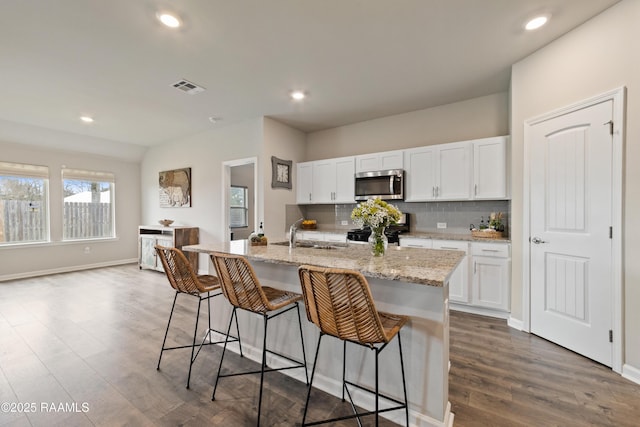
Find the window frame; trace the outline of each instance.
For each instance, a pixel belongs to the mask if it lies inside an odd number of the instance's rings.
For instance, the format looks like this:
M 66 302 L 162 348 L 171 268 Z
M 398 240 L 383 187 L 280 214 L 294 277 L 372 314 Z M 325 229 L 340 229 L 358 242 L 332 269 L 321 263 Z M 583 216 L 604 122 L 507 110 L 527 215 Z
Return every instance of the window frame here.
M 50 208 L 49 167 L 47 166 L 1 161 L 0 164 L 0 176 L 9 178 L 42 180 L 41 185 L 42 198 L 40 202 L 41 204 L 40 210 L 42 211 L 39 221 L 40 222 L 42 238 L 35 240 L 16 240 L 8 242 L 4 241 L 0 241 L 0 247 L 11 247 L 19 245 L 33 245 L 51 243 L 50 226 Z M 33 210 L 32 201 L 29 201 L 29 205 Z
M 248 220 L 249 208 L 249 202 L 248 198 L 249 192 L 247 186 L 237 185 L 230 185 L 229 202 L 229 228 L 231 229 L 248 228 L 249 226 Z M 234 189 L 243 189 L 244 195 L 243 199 L 244 201 L 244 206 L 234 206 L 232 200 L 231 194 Z M 235 210 L 243 210 L 244 212 L 243 219 L 244 217 L 244 225 L 233 225 L 233 219 L 234 215 L 231 213 Z
M 115 205 L 115 175 L 110 172 L 104 172 L 81 169 L 63 168 L 61 171 L 61 176 L 62 210 L 61 215 L 62 229 L 61 242 L 72 242 L 113 239 L 116 238 Z M 70 227 L 66 226 L 66 207 L 67 203 L 64 199 L 70 196 L 65 196 L 65 184 L 66 180 L 83 182 L 90 186 L 93 183 L 108 184 L 109 190 L 109 207 L 108 212 L 111 220 L 109 235 L 95 236 L 69 236 L 70 231 Z

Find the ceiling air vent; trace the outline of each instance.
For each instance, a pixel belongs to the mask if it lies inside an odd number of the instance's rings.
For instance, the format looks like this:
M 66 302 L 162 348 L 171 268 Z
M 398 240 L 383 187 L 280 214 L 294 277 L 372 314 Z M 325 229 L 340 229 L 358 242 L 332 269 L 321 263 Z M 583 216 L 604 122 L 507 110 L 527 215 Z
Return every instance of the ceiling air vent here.
M 171 85 L 175 88 L 181 91 L 191 95 L 202 92 L 206 89 L 205 88 L 197 85 L 196 84 L 184 79 L 183 79 Z

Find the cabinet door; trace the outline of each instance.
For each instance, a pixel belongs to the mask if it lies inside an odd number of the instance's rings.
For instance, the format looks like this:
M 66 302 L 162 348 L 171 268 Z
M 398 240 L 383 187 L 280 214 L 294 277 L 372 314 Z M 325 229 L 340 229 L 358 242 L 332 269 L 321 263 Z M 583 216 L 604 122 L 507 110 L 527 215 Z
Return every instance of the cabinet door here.
M 156 269 L 156 253 L 154 247 L 156 243 L 156 238 L 152 236 L 140 236 L 139 241 L 140 248 L 139 265 L 140 268 Z
M 336 186 L 336 170 L 335 161 L 328 159 L 330 160 L 317 161 L 313 162 L 312 171 L 312 199 L 314 203 L 329 203 L 333 202 L 334 194 Z
M 379 161 L 379 157 L 377 153 L 371 153 L 373 154 L 361 155 L 355 157 L 356 165 L 356 172 L 362 172 L 375 171 L 380 170 Z
M 439 145 L 437 155 L 437 173 L 436 198 L 442 200 L 461 200 L 470 199 L 471 194 L 470 190 L 471 184 L 471 145 L 467 142 L 457 143 Z
M 427 201 L 435 199 L 435 179 L 436 173 L 435 168 L 436 150 L 428 147 L 406 150 L 405 155 L 406 174 L 405 175 L 405 201 L 413 202 L 418 201 Z
M 498 137 L 474 141 L 473 144 L 474 199 L 498 199 L 507 197 L 506 168 L 506 137 Z
M 379 166 L 380 170 L 403 169 L 404 165 L 403 158 L 403 152 L 404 151 L 400 150 L 379 153 Z
M 355 162 L 353 157 L 348 157 L 346 158 L 340 158 L 335 160 L 335 179 L 334 202 L 337 203 L 355 203 L 355 180 L 354 176 L 355 172 Z
M 296 200 L 298 204 L 307 204 L 312 203 L 312 162 L 297 163 L 296 188 Z
M 477 306 L 506 311 L 509 309 L 509 289 L 508 284 L 509 264 L 509 260 L 505 258 L 495 258 L 489 257 L 475 256 L 472 258 L 473 270 L 472 295 L 472 303 Z
M 469 246 L 467 242 L 455 241 L 449 241 L 433 240 L 433 249 L 450 250 L 457 250 L 465 252 L 466 255 L 450 278 L 449 285 L 449 290 L 450 300 L 466 304 L 470 302 L 469 293 L 468 256 L 469 250 Z

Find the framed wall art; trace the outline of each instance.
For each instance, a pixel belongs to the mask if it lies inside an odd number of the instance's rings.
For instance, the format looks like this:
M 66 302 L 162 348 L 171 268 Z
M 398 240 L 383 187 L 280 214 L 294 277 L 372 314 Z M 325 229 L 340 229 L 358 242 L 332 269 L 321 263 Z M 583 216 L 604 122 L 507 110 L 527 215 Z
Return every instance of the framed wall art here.
M 174 170 L 164 171 L 159 173 L 159 193 L 160 207 L 191 207 L 191 168 L 183 168 Z
M 291 175 L 292 169 L 292 160 L 283 160 L 273 156 L 271 157 L 272 163 L 272 177 L 271 188 L 284 188 L 291 189 L 292 187 Z

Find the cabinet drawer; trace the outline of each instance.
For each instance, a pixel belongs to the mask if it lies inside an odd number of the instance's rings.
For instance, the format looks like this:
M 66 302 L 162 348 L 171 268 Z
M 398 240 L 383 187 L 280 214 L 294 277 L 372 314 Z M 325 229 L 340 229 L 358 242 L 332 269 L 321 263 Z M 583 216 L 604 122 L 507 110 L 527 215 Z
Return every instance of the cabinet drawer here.
M 429 248 L 432 248 L 432 239 L 412 238 L 411 237 L 405 238 L 400 237 L 400 246 L 405 247 Z
M 504 258 L 510 258 L 510 245 L 505 243 L 477 243 L 475 242 L 471 244 L 471 251 L 472 255 L 477 256 L 495 257 Z
M 324 241 L 329 242 L 333 242 L 346 243 L 346 234 L 332 233 L 325 233 L 324 236 Z
M 456 250 L 463 251 L 468 254 L 468 242 L 460 241 L 452 241 L 436 240 L 432 240 L 433 249 L 450 250 Z

